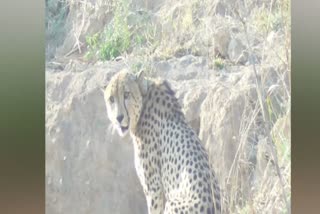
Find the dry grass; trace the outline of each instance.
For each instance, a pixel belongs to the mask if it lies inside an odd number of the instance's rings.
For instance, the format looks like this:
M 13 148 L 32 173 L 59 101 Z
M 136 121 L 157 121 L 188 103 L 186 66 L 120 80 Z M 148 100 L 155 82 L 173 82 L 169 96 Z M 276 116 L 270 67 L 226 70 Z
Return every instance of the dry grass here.
M 229 60 L 219 58 L 214 51 L 215 41 L 212 40 L 217 32 L 224 27 L 237 29 L 238 33 L 243 35 L 243 39 L 249 55 L 247 66 L 254 70 L 256 86 L 257 100 L 249 102 L 250 98 L 246 101 L 245 109 L 241 123 L 238 146 L 233 162 L 230 169 L 219 169 L 228 171 L 228 177 L 220 180 L 225 199 L 223 207 L 225 213 L 290 213 L 291 193 L 290 176 L 291 172 L 290 149 L 290 108 L 291 99 L 290 92 L 290 29 L 290 1 L 271 1 L 271 3 L 258 5 L 256 1 L 236 1 L 233 7 L 226 7 L 226 16 L 222 18 L 214 14 L 216 1 L 178 1 L 172 5 L 164 6 L 159 12 L 164 24 L 169 23 L 163 31 L 162 41 L 157 50 L 156 54 L 165 58 L 186 54 L 190 54 L 203 56 L 214 63 L 215 67 L 219 69 L 223 68 L 228 71 Z M 223 24 L 217 24 L 216 20 L 223 20 Z M 279 128 L 278 123 L 288 123 Z M 249 160 L 254 153 L 254 161 Z M 258 56 L 260 58 L 258 62 L 254 58 Z

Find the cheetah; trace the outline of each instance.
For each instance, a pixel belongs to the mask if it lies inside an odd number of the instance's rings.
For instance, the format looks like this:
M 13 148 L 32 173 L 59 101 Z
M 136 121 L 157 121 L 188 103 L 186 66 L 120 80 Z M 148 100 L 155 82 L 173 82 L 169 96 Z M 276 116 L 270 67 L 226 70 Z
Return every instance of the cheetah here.
M 125 69 L 114 75 L 107 86 L 103 88 L 104 97 L 107 110 L 107 114 L 111 122 L 116 128 L 120 135 L 123 136 L 129 133 L 133 141 L 135 165 L 136 171 L 143 189 L 146 199 L 149 214 L 194 213 L 221 213 L 220 196 L 220 189 L 214 172 L 209 165 L 208 156 L 205 150 L 195 132 L 187 123 L 175 94 L 166 80 L 149 79 L 144 76 L 143 72 L 135 74 Z

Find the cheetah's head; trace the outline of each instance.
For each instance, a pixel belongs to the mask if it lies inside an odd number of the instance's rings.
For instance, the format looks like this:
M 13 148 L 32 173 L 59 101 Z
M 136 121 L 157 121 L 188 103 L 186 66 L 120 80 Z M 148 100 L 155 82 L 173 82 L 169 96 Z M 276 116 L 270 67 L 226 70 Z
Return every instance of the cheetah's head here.
M 137 125 L 143 105 L 143 98 L 146 94 L 148 89 L 148 80 L 143 77 L 142 72 L 140 72 L 137 74 L 132 73 L 125 69 L 120 71 L 112 77 L 108 85 L 103 89 L 104 97 L 107 109 L 107 113 L 109 118 L 112 123 L 117 129 L 120 136 L 123 136 L 127 134 L 128 130 L 134 131 Z

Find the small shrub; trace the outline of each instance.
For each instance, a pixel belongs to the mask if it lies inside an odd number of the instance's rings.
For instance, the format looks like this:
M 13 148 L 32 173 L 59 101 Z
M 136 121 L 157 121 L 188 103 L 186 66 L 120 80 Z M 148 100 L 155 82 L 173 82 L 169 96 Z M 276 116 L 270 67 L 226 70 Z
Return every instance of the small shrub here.
M 116 1 L 115 12 L 113 22 L 101 33 L 94 34 L 93 36 L 87 36 L 86 40 L 88 47 L 88 53 L 85 55 L 88 57 L 98 56 L 99 59 L 104 60 L 109 60 L 113 59 L 117 57 L 126 51 L 127 51 L 130 46 L 130 36 L 131 34 L 129 30 L 127 20 L 128 8 L 129 4 L 125 1 Z
M 129 11 L 129 3 L 125 0 L 120 0 L 115 2 L 114 9 L 114 16 L 113 20 L 103 31 L 87 37 L 86 40 L 88 51 L 86 54 L 86 58 L 92 58 L 96 57 L 102 60 L 111 60 L 117 57 L 126 52 L 134 51 L 137 52 L 141 55 L 146 55 L 145 51 L 152 49 L 158 44 L 155 38 L 157 33 L 156 28 L 150 20 L 150 14 L 144 11 L 140 11 L 132 12 Z
M 216 58 L 214 61 L 214 67 L 220 70 L 224 68 L 225 65 L 223 59 L 219 58 Z

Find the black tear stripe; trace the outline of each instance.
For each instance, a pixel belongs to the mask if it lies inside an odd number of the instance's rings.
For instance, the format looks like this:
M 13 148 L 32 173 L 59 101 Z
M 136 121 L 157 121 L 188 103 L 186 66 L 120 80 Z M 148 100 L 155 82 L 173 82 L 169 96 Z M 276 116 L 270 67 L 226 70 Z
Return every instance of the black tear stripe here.
M 166 91 L 164 91 L 170 95 L 174 96 L 175 94 L 175 92 L 171 89 L 170 85 L 166 79 L 163 83 L 163 84 L 166 88 Z

